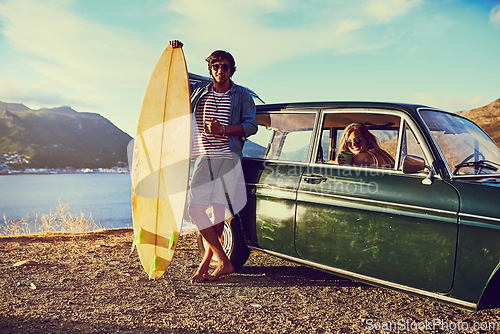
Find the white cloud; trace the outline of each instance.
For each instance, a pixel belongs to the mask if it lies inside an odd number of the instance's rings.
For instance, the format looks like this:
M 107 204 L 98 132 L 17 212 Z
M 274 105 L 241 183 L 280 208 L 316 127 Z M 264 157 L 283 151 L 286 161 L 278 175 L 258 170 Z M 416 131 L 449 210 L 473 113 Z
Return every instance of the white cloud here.
M 500 5 L 495 5 L 490 12 L 489 21 L 494 25 L 498 27 L 500 27 Z
M 163 34 L 165 40 L 179 38 L 186 42 L 185 52 L 197 55 L 188 58 L 190 63 L 204 69 L 204 64 L 199 55 L 208 55 L 214 46 L 227 49 L 234 53 L 239 63 L 248 66 L 266 66 L 283 60 L 320 51 L 349 53 L 379 48 L 391 42 L 386 39 L 363 35 L 372 25 L 386 22 L 406 13 L 422 0 L 380 0 L 364 2 L 315 0 L 313 4 L 299 0 L 210 1 L 198 0 L 176 0 L 158 7 L 158 11 L 164 11 L 163 31 L 152 31 L 151 34 Z M 36 0 L 7 0 L 0 3 L 0 16 L 2 33 L 12 46 L 25 58 L 24 63 L 53 86 L 58 86 L 73 90 L 80 95 L 89 94 L 89 98 L 95 95 L 96 87 L 103 89 L 131 86 L 151 70 L 156 54 L 151 57 L 151 49 L 136 36 L 128 37 L 131 31 L 91 21 L 70 10 L 73 0 L 56 0 L 40 2 Z
M 404 14 L 413 8 L 423 3 L 423 0 L 370 0 L 367 4 L 365 8 L 365 12 L 368 16 L 373 18 L 382 22 L 388 22 L 395 18 Z
M 362 0 L 358 1 L 344 0 L 255 0 L 251 1 L 195 0 L 178 0 L 136 7 L 142 20 L 148 23 L 148 31 L 133 30 L 123 18 L 112 19 L 115 25 L 91 20 L 92 13 L 74 13 L 75 4 L 85 7 L 85 0 L 49 0 L 41 2 L 36 0 L 0 0 L 0 32 L 3 36 L 0 43 L 7 43 L 8 56 L 0 52 L 3 68 L 0 68 L 0 99 L 9 98 L 12 102 L 41 101 L 53 101 L 52 106 L 70 104 L 78 110 L 100 112 L 117 124 L 128 117 L 123 113 L 138 113 L 145 87 L 153 66 L 169 39 L 183 39 L 190 70 L 203 74 L 207 70 L 203 58 L 216 48 L 226 49 L 233 53 L 240 68 L 257 70 L 276 63 L 311 54 L 352 53 L 382 48 L 397 41 L 400 35 L 374 33 L 381 26 L 388 26 L 399 17 L 409 14 L 422 0 Z M 128 5 L 124 1 L 120 11 L 125 12 Z M 112 9 L 113 4 L 105 4 L 106 9 Z M 149 12 L 155 6 L 155 13 Z M 152 42 L 145 39 L 157 39 Z
M 67 100 L 66 97 L 62 96 L 58 89 L 50 86 L 50 84 L 44 84 L 40 82 L 27 82 L 23 80 L 13 79 L 0 79 L 0 91 L 2 95 L 1 98 L 6 102 L 17 102 L 26 104 L 34 109 L 47 106 L 54 106 L 63 101 Z
M 412 8 L 420 4 L 423 0 L 380 0 L 364 2 L 355 2 L 343 0 L 336 2 L 317 0 L 313 3 L 300 0 L 275 0 L 270 2 L 263 0 L 249 2 L 216 0 L 212 1 L 178 0 L 169 4 L 172 19 L 168 21 L 174 24 L 173 32 L 184 39 L 187 45 L 196 49 L 196 54 L 207 54 L 215 46 L 229 50 L 237 50 L 236 59 L 247 66 L 264 66 L 297 56 L 311 54 L 317 51 L 327 51 L 343 53 L 349 53 L 379 48 L 391 42 L 381 38 L 376 39 L 365 35 L 371 26 L 386 23 L 401 15 L 405 14 Z
M 79 89 L 89 89 L 98 82 L 102 84 L 103 78 L 107 84 L 125 84 L 139 75 L 136 66 L 131 66 L 134 60 L 140 59 L 140 55 L 135 52 L 141 47 L 140 43 L 124 37 L 124 32 L 117 29 L 83 19 L 66 9 L 67 1 L 6 1 L 0 5 L 0 15 L 4 23 L 3 34 L 13 46 L 17 50 L 26 56 L 28 63 L 33 69 L 46 77 L 64 83 L 71 82 Z
M 31 0 L 20 1 L 14 0 L 0 2 L 0 31 L 9 47 L 9 59 L 12 64 L 8 74 L 14 73 L 15 79 L 0 78 L 0 98 L 14 102 L 32 103 L 37 106 L 49 106 L 70 105 L 79 111 L 100 112 L 117 124 L 124 120 L 125 101 L 130 102 L 130 90 L 137 89 L 143 92 L 157 54 L 151 55 L 150 48 L 126 28 L 118 28 L 86 19 L 71 10 L 72 1 L 66 0 L 41 1 Z M 140 109 L 141 99 L 135 108 Z

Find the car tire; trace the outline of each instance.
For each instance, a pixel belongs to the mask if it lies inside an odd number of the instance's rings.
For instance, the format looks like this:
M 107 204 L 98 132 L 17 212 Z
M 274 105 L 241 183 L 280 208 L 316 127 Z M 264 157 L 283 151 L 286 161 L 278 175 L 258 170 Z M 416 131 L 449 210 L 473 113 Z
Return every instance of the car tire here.
M 238 218 L 231 218 L 224 221 L 224 227 L 221 239 L 222 246 L 226 254 L 236 270 L 241 269 L 246 262 L 249 256 L 251 251 L 247 246 L 245 242 Z M 204 240 L 200 232 L 198 232 L 197 239 L 197 243 L 200 254 L 203 257 L 205 250 L 208 246 Z M 217 260 L 214 254 L 209 267 L 213 268 L 217 268 Z

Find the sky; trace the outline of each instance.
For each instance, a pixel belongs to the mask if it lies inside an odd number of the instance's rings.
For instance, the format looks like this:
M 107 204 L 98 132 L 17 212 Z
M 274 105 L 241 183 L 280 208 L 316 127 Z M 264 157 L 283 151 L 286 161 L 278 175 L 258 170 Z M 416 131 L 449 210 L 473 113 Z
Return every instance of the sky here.
M 24 104 L 31 108 L 69 106 L 80 112 L 94 112 L 103 115 L 134 138 L 143 97 L 151 72 L 170 39 L 182 40 L 189 72 L 208 75 L 205 59 L 215 49 L 227 50 L 235 57 L 237 69 L 232 80 L 256 91 L 266 103 L 314 101 L 371 101 L 417 103 L 452 111 L 468 110 L 488 104 L 500 98 L 500 0 L 254 0 L 250 1 L 196 0 L 0 0 L 0 101 Z

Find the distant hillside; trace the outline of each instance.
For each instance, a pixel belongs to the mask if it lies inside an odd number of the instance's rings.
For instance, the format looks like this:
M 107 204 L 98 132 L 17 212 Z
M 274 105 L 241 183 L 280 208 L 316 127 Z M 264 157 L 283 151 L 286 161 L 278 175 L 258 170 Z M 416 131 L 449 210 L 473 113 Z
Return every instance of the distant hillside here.
M 69 107 L 47 108 L 33 110 L 22 104 L 0 102 L 0 153 L 13 154 L 20 154 L 29 160 L 28 168 L 62 168 L 66 167 L 83 168 L 111 167 L 127 161 L 126 146 L 132 138 L 99 114 L 78 112 Z
M 472 120 L 487 132 L 491 138 L 495 141 L 498 146 L 500 146 L 500 99 L 499 99 L 485 106 L 467 111 L 461 112 L 460 114 Z

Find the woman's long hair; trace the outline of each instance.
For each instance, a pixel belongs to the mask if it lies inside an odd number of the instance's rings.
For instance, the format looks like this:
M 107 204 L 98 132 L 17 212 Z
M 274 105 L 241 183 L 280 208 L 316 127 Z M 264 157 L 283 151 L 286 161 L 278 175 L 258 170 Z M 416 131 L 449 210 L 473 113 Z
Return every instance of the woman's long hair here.
M 350 151 L 346 144 L 347 140 L 351 133 L 357 130 L 361 133 L 361 136 L 366 138 L 368 141 L 367 151 L 375 156 L 378 162 L 377 167 L 388 167 L 390 168 L 394 167 L 395 162 L 392 156 L 390 156 L 387 152 L 380 148 L 376 138 L 368 129 L 364 124 L 358 123 L 350 123 L 344 130 L 341 136 L 340 143 L 340 151 Z

